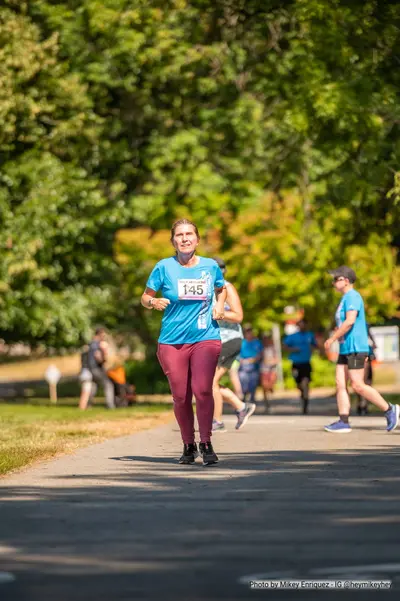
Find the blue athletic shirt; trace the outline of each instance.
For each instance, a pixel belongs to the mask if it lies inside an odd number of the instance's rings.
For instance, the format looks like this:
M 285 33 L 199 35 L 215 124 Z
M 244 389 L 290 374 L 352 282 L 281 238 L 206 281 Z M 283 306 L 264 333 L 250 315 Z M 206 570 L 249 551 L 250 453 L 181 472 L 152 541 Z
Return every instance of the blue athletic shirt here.
M 313 332 L 307 331 L 303 332 L 299 331 L 289 335 L 284 338 L 283 342 L 285 346 L 290 347 L 298 348 L 300 352 L 293 352 L 289 354 L 290 361 L 295 364 L 305 364 L 310 363 L 313 347 L 317 347 L 316 339 Z
M 254 358 L 261 354 L 263 350 L 263 346 L 261 342 L 257 337 L 252 340 L 248 340 L 244 339 L 242 341 L 241 350 L 239 355 L 239 359 L 245 359 Z M 256 371 L 260 368 L 260 364 L 258 361 L 257 363 L 241 364 L 239 369 L 240 371 L 251 372 Z
M 243 339 L 240 353 L 239 357 L 243 359 L 254 358 L 258 355 L 263 351 L 263 346 L 261 342 L 258 338 L 254 338 L 253 340 L 249 340 Z
M 199 262 L 195 267 L 183 267 L 175 256 L 162 260 L 156 264 L 148 279 L 146 286 L 156 292 L 161 291 L 162 297 L 169 299 L 170 303 L 164 311 L 160 334 L 158 342 L 164 344 L 190 344 L 206 340 L 220 340 L 218 321 L 212 319 L 212 303 L 214 292 L 214 287 L 223 287 L 224 279 L 220 268 L 214 260 L 198 256 Z
M 363 300 L 360 294 L 355 290 L 351 288 L 342 298 L 335 315 L 337 327 L 340 327 L 346 319 L 346 313 L 353 310 L 357 311 L 356 321 L 350 330 L 339 340 L 340 346 L 339 353 L 347 355 L 353 353 L 369 353 L 369 348 L 368 337 L 364 306 Z

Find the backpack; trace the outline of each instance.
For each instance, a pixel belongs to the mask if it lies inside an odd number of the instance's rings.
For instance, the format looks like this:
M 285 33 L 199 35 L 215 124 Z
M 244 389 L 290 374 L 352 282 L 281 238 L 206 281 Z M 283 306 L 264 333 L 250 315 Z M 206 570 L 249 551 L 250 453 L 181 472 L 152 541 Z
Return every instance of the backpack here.
M 81 356 L 81 369 L 89 369 L 89 349 L 82 351 Z
M 98 341 L 95 340 L 90 343 L 88 353 L 88 366 L 89 370 L 101 368 L 105 361 L 103 352 Z M 99 350 L 103 358 L 100 362 L 96 359 L 95 354 Z

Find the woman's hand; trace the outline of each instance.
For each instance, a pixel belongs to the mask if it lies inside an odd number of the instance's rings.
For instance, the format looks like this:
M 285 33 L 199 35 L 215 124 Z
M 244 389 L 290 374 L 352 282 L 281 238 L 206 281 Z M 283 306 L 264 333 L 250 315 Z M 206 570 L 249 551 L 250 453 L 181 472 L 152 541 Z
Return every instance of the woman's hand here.
M 224 306 L 222 306 L 218 303 L 213 307 L 212 316 L 214 320 L 220 320 L 224 319 Z
M 330 348 L 335 340 L 333 338 L 329 338 L 325 341 L 324 346 L 325 351 L 329 351 L 330 349 Z
M 152 306 L 155 310 L 162 311 L 170 304 L 170 300 L 165 298 L 154 298 L 152 302 Z

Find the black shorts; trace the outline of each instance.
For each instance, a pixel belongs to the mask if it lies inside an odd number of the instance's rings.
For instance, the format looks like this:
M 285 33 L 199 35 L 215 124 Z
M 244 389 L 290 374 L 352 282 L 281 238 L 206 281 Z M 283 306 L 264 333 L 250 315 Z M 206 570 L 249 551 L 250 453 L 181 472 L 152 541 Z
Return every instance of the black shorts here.
M 242 343 L 242 338 L 236 338 L 226 342 L 222 344 L 221 353 L 219 357 L 218 363 L 218 367 L 222 367 L 229 370 L 232 366 L 235 360 L 239 354 L 241 349 Z
M 360 353 L 340 354 L 339 355 L 337 362 L 338 365 L 347 365 L 349 370 L 364 369 L 365 363 L 369 356 L 369 352 L 364 352 Z
M 312 368 L 310 363 L 301 363 L 295 364 L 295 362 L 292 366 L 292 374 L 297 384 L 300 384 L 303 379 L 307 379 L 311 382 L 311 376 Z

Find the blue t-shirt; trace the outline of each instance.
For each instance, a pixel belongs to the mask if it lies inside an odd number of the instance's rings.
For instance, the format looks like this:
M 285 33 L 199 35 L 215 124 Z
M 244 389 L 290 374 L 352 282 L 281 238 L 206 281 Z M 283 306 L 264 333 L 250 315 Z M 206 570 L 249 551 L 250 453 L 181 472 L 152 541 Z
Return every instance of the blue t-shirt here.
M 337 327 L 340 327 L 346 319 L 346 313 L 349 311 L 357 311 L 356 321 L 352 327 L 339 341 L 339 354 L 361 353 L 369 353 L 369 348 L 368 337 L 364 306 L 363 300 L 361 296 L 356 290 L 352 289 L 344 295 L 336 311 L 335 315 Z
M 242 340 L 241 349 L 239 356 L 239 359 L 246 359 L 258 357 L 256 356 L 263 352 L 263 345 L 259 339 L 256 338 L 250 341 L 245 339 Z M 240 366 L 240 370 L 245 371 L 254 371 L 259 369 L 259 362 L 255 363 L 243 364 Z
M 199 262 L 195 267 L 183 267 L 175 257 L 170 257 L 157 263 L 150 275 L 146 286 L 156 292 L 160 290 L 163 297 L 169 299 L 170 303 L 164 311 L 159 339 L 159 343 L 166 344 L 190 344 L 206 340 L 220 340 L 220 335 L 218 322 L 212 319 L 212 301 L 215 287 L 223 287 L 224 279 L 219 266 L 214 260 L 198 256 Z
M 308 331 L 302 332 L 300 331 L 293 334 L 286 336 L 283 341 L 284 345 L 288 347 L 298 348 L 299 352 L 293 352 L 289 354 L 289 359 L 295 364 L 305 364 L 310 363 L 313 347 L 317 347 L 316 339 L 313 332 Z

